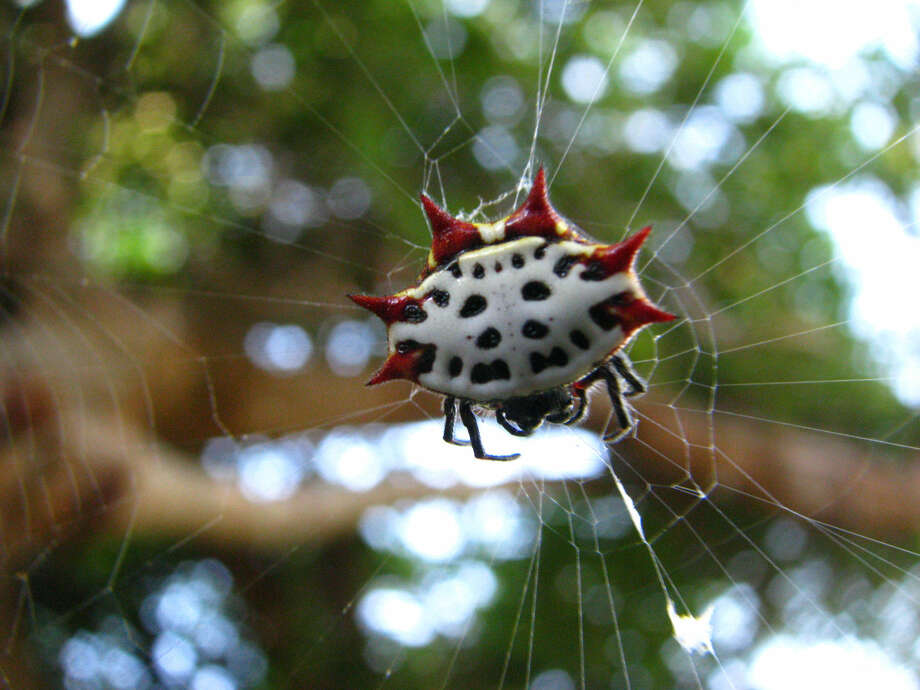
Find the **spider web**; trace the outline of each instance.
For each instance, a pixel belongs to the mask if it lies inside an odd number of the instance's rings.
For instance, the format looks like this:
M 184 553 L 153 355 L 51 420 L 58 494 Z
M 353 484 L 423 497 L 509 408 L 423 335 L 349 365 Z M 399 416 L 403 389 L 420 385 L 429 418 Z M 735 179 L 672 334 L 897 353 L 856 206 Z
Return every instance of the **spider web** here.
M 2 156 L 2 403 L 0 676 L 9 687 L 124 687 L 755 687 L 918 687 L 915 455 L 918 450 L 916 327 L 909 300 L 916 257 L 918 99 L 911 91 L 910 7 L 894 3 L 864 21 L 865 45 L 838 26 L 839 42 L 809 40 L 834 12 L 789 5 L 777 34 L 765 3 L 460 2 L 195 4 L 129 1 L 99 33 L 52 3 L 7 4 Z M 638 270 L 651 299 L 680 317 L 642 332 L 629 354 L 651 390 L 635 402 L 636 432 L 609 450 L 598 440 L 617 423 L 601 395 L 581 428 L 548 428 L 527 439 L 511 438 L 483 419 L 484 443 L 491 453 L 522 452 L 514 463 L 484 463 L 442 442 L 438 396 L 407 386 L 362 387 L 385 348 L 381 328 L 344 300 L 345 292 L 394 292 L 413 282 L 428 250 L 418 191 L 467 218 L 496 219 L 516 207 L 542 163 L 556 208 L 601 241 L 614 242 L 647 223 L 655 225 Z

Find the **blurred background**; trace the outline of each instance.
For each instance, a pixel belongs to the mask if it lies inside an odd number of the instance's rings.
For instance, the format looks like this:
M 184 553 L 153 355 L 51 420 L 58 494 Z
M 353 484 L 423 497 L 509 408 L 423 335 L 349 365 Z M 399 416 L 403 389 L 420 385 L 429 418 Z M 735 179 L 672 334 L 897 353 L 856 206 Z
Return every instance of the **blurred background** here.
M 359 2 L 0 0 L 3 42 L 0 135 L 0 677 L 11 688 L 535 688 L 919 688 L 920 603 L 920 311 L 916 307 L 920 258 L 920 3 L 904 0 L 863 2 L 797 1 L 363 0 Z M 679 318 L 643 331 L 629 353 L 651 391 L 636 402 L 637 433 L 608 450 L 599 439 L 612 425 L 609 403 L 598 393 L 581 428 L 548 428 L 527 439 L 513 438 L 482 421 L 489 452 L 522 452 L 513 463 L 487 463 L 441 441 L 440 398 L 404 383 L 364 387 L 386 350 L 382 326 L 343 297 L 348 292 L 385 294 L 412 284 L 425 261 L 429 238 L 418 193 L 474 220 L 498 219 L 514 209 L 542 163 L 556 208 L 592 236 L 608 244 L 649 223 L 655 228 L 638 263 L 649 296 Z

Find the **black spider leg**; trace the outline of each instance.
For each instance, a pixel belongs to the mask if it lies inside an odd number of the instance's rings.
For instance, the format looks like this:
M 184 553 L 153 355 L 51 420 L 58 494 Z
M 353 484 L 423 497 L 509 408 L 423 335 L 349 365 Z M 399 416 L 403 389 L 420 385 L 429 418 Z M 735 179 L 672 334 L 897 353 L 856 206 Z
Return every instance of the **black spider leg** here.
M 470 401 L 466 400 L 462 400 L 459 404 L 459 411 L 461 419 L 469 434 L 470 438 L 470 443 L 473 449 L 475 457 L 479 459 L 496 460 L 501 461 L 516 459 L 521 454 L 501 455 L 492 455 L 485 453 L 482 443 L 477 421 L 475 416 L 472 410 Z
M 574 423 L 571 421 L 574 414 L 573 412 L 561 412 L 548 415 L 544 418 L 544 420 L 556 424 L 569 424 Z
M 496 418 L 500 425 L 507 431 L 514 436 L 525 437 L 530 436 L 535 429 L 528 431 L 518 428 L 511 423 L 505 416 L 503 409 L 500 408 L 496 410 Z
M 623 392 L 623 396 L 630 397 L 647 392 L 647 385 L 638 375 L 633 367 L 632 363 L 626 355 L 618 353 L 611 358 L 612 363 L 617 372 L 629 386 L 630 390 Z
M 623 395 L 634 395 L 644 389 L 644 385 L 627 364 L 623 361 L 622 366 L 628 370 L 629 377 L 624 376 L 632 389 L 624 394 L 621 389 L 617 374 L 610 370 L 606 364 L 599 367 L 586 376 L 577 383 L 579 397 L 584 399 L 588 388 L 594 383 L 600 380 L 604 380 L 613 409 L 620 427 L 619 431 L 604 436 L 604 441 L 612 445 L 630 433 L 636 425 L 630 413 Z M 634 382 L 639 384 L 640 390 L 636 390 Z M 615 362 L 614 366 L 620 371 L 620 367 Z
M 635 425 L 622 398 L 635 396 L 647 392 L 647 387 L 644 381 L 639 377 L 627 356 L 623 354 L 616 354 L 610 359 L 616 371 L 629 387 L 627 391 L 620 391 L 619 382 L 614 379 L 616 394 L 611 395 L 618 419 L 622 427 L 625 413 L 627 427 L 613 435 L 609 437 L 616 441 L 631 430 Z M 547 421 L 569 425 L 575 424 L 581 421 L 587 412 L 587 390 L 594 383 L 602 379 L 606 381 L 614 374 L 602 366 L 579 381 L 573 386 L 572 393 L 576 400 L 574 410 L 568 414 L 562 413 L 545 417 Z M 608 393 L 611 385 L 608 380 Z M 618 398 L 620 405 L 616 402 Z
M 546 421 L 558 424 L 572 425 L 580 421 L 584 416 L 587 410 L 587 397 L 586 388 L 574 387 L 572 393 L 576 399 L 574 409 L 568 413 L 564 412 L 546 416 Z
M 455 415 L 456 411 L 455 398 L 452 396 L 446 396 L 443 403 L 443 409 L 445 417 L 445 422 L 443 434 L 443 440 L 448 443 L 460 446 L 465 446 L 471 443 L 465 440 L 459 440 L 454 438 Z
M 601 366 L 594 372 L 605 381 L 610 399 L 620 427 L 619 431 L 604 436 L 604 441 L 609 444 L 615 444 L 631 432 L 634 428 L 636 423 L 631 415 L 618 379 L 616 374 L 605 366 Z M 633 395 L 639 391 L 634 390 L 627 395 Z M 632 386 L 632 381 L 626 380 Z
M 570 425 L 580 422 L 586 414 L 588 408 L 587 403 L 587 389 L 578 389 L 576 393 L 578 399 L 576 407 L 572 414 L 563 424 Z

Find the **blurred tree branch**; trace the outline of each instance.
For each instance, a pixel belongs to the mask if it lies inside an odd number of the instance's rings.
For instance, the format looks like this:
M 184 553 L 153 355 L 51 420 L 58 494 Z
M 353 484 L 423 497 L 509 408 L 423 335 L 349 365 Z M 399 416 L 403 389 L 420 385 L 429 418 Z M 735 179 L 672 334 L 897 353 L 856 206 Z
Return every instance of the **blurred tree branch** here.
M 211 393 L 217 401 L 216 413 L 231 430 L 316 428 L 321 419 L 344 419 L 361 410 L 390 409 L 385 421 L 417 419 L 420 405 L 437 418 L 436 400 L 426 397 L 400 406 L 408 388 L 397 386 L 367 391 L 357 384 L 344 385 L 321 365 L 313 366 L 308 384 L 290 385 L 260 372 L 242 356 L 225 361 L 213 390 L 203 387 L 200 359 L 178 351 L 172 341 L 137 328 L 135 310 L 120 297 L 115 305 L 90 304 L 80 307 L 96 317 L 95 328 L 120 336 L 115 349 L 100 357 L 105 375 L 97 367 L 73 368 L 87 334 L 67 328 L 50 330 L 53 319 L 30 323 L 6 342 L 7 354 L 18 351 L 23 366 L 4 382 L 5 431 L 0 505 L 6 561 L 22 568 L 21 549 L 40 550 L 51 540 L 102 520 L 114 529 L 198 537 L 244 548 L 270 549 L 327 541 L 352 530 L 366 506 L 434 493 L 429 488 L 407 480 L 357 494 L 313 482 L 288 501 L 252 503 L 234 485 L 213 480 L 192 455 L 164 442 L 163 438 L 206 439 L 215 434 Z M 642 417 L 639 439 L 626 441 L 614 449 L 643 480 L 672 485 L 691 479 L 698 486 L 785 507 L 792 512 L 880 538 L 899 539 L 911 531 L 920 520 L 920 466 L 886 457 L 884 445 L 785 427 L 733 414 L 680 409 L 650 394 L 636 404 Z M 174 304 L 145 304 L 150 319 L 186 339 Z M 588 424 L 599 429 L 608 411 L 598 395 Z M 170 401 L 171 405 L 152 414 L 145 400 Z M 160 363 L 155 372 L 144 373 L 150 362 Z

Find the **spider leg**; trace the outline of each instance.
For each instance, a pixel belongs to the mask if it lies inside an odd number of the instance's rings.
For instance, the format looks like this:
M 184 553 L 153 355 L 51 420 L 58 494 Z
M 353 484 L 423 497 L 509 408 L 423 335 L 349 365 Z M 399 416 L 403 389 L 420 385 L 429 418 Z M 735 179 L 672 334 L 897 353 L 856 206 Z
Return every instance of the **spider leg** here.
M 623 392 L 624 396 L 629 397 L 647 392 L 647 386 L 643 380 L 639 377 L 627 356 L 624 354 L 617 353 L 611 358 L 611 362 L 619 375 L 629 385 L 630 390 Z
M 571 424 L 570 420 L 572 417 L 572 413 L 561 412 L 554 414 L 550 414 L 545 417 L 545 421 L 556 424 Z
M 476 458 L 481 459 L 506 461 L 517 458 L 520 454 L 502 455 L 492 455 L 485 453 L 482 443 L 477 421 L 471 407 L 471 403 L 467 400 L 462 400 L 459 404 L 459 411 L 462 422 L 467 429 L 470 437 L 470 441 Z
M 580 381 L 572 387 L 572 393 L 576 398 L 575 407 L 571 412 L 548 415 L 545 419 L 550 422 L 558 424 L 572 425 L 578 422 L 583 418 L 587 408 L 587 401 L 586 388 L 581 388 Z
M 600 372 L 599 377 L 605 381 L 613 409 L 616 415 L 620 430 L 611 434 L 605 435 L 604 440 L 611 445 L 619 441 L 633 430 L 636 424 L 630 413 L 616 374 L 605 367 L 601 367 L 596 371 Z
M 580 422 L 583 418 L 587 411 L 587 393 L 585 388 L 578 387 L 575 391 L 577 398 L 576 407 L 564 424 L 571 425 Z
M 445 422 L 443 436 L 444 441 L 451 444 L 461 446 L 470 445 L 469 441 L 454 439 L 455 413 L 455 398 L 452 396 L 446 396 L 443 403 L 443 409 L 445 417 Z
M 496 410 L 496 419 L 502 427 L 512 435 L 522 437 L 530 436 L 534 430 L 528 431 L 516 427 L 506 417 L 503 410 L 500 408 Z

